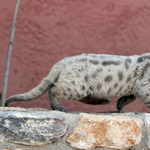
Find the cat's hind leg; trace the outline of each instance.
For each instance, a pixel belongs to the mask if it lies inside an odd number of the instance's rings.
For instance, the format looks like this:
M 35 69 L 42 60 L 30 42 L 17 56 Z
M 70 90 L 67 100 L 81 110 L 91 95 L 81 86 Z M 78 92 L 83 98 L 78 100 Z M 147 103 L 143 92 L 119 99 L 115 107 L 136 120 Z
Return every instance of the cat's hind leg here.
M 125 106 L 126 105 L 132 102 L 136 99 L 136 96 L 132 95 L 128 96 L 124 96 L 118 99 L 116 107 L 118 111 L 122 111 L 122 110 Z
M 52 109 L 53 110 L 57 110 L 61 111 L 66 112 L 66 109 L 62 106 L 59 105 L 58 99 L 62 99 L 75 100 L 79 100 L 83 98 L 84 96 L 85 98 L 85 90 L 82 90 L 74 85 L 75 86 L 71 85 L 71 86 L 68 84 L 61 83 L 57 82 L 59 83 L 50 83 L 48 87 L 48 96 L 50 105 Z
M 59 105 L 58 98 L 56 96 L 58 93 L 57 87 L 56 87 L 55 83 L 50 83 L 48 86 L 48 97 L 50 105 L 52 110 L 56 110 L 64 112 L 68 112 L 67 111 L 64 107 Z

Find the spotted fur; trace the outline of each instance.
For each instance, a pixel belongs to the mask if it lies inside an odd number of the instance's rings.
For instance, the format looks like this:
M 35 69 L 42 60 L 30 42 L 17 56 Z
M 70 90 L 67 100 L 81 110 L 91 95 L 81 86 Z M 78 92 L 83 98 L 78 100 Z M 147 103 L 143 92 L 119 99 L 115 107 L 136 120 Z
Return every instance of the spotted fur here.
M 84 103 L 91 104 L 107 104 L 111 102 L 110 98 L 116 97 L 120 97 L 117 103 L 117 108 L 120 112 L 125 105 L 126 105 L 138 98 L 146 104 L 146 106 L 150 108 L 150 94 L 149 96 L 150 88 L 150 53 L 146 53 L 148 54 L 129 56 L 122 56 L 99 54 L 84 54 L 65 58 L 55 64 L 52 68 L 48 76 L 42 80 L 40 84 L 27 93 L 15 95 L 8 98 L 6 102 L 21 101 L 25 101 L 34 99 L 42 95 L 47 91 L 50 105 L 53 110 L 66 111 L 65 108 L 59 105 L 58 99 L 66 99 L 77 100 Z

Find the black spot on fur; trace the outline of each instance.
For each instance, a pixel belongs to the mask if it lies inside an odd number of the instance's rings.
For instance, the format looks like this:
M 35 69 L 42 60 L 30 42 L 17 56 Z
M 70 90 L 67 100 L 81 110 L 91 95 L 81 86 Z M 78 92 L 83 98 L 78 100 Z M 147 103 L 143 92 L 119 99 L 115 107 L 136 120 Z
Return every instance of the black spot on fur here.
M 131 59 L 129 58 L 127 58 L 125 62 L 125 67 L 128 71 L 129 67 L 130 63 L 131 63 Z
M 75 85 L 75 81 L 70 82 L 74 85 Z
M 103 71 L 103 69 L 101 68 L 96 69 L 94 72 L 93 72 L 91 76 L 92 78 L 96 78 L 99 74 L 99 73 Z
M 41 88 L 38 89 L 41 91 L 45 90 L 41 87 Z
M 150 66 L 150 63 L 147 63 L 143 68 L 141 73 L 140 78 L 143 79 L 145 74 Z
M 84 68 L 79 68 L 78 70 L 79 72 L 83 72 L 84 70 Z
M 71 92 L 71 89 L 69 88 L 66 89 L 70 92 Z
M 45 80 L 44 82 L 49 83 L 50 83 L 50 81 L 46 79 Z
M 114 88 L 117 88 L 118 87 L 118 83 L 115 83 Z
M 149 94 L 149 93 L 147 93 L 146 95 L 148 98 Z
M 143 57 L 139 57 L 137 61 L 137 63 L 139 63 L 143 62 L 144 58 L 143 60 Z
M 134 87 L 132 85 L 131 89 L 132 91 Z
M 129 84 L 128 87 L 129 90 L 131 88 Z
M 96 72 L 99 73 L 103 71 L 103 69 L 102 68 L 98 68 L 97 70 L 96 68 Z
M 89 89 L 92 90 L 95 88 L 92 86 L 90 86 Z
M 121 86 L 116 94 L 117 95 L 120 93 L 123 87 L 124 86 Z
M 109 88 L 107 92 L 108 95 L 111 91 L 111 88 Z
M 86 82 L 89 80 L 89 76 L 87 75 L 86 74 L 84 78 Z
M 99 61 L 95 60 L 89 60 L 89 62 L 95 65 L 99 64 Z
M 90 95 L 90 91 L 86 91 L 87 96 L 89 93 Z
M 141 63 L 147 59 L 150 59 L 150 55 L 148 56 L 140 56 L 137 61 L 137 63 Z
M 81 88 L 81 90 L 85 91 L 83 90 L 85 90 L 85 86 L 83 85 Z
M 81 97 L 79 93 L 77 93 L 77 96 L 80 100 Z
M 103 66 L 112 65 L 117 65 L 115 66 L 120 65 L 120 61 L 103 61 L 102 64 Z
M 150 102 L 145 102 L 146 105 L 149 105 L 150 103 Z
M 80 75 L 77 71 L 76 73 L 76 77 L 80 78 Z
M 87 58 L 82 58 L 77 60 L 80 62 L 84 62 L 87 61 Z
M 135 78 L 138 74 L 137 74 L 139 67 L 138 65 L 134 71 L 134 73 L 133 77 Z
M 126 81 L 127 83 L 131 81 L 131 76 L 129 76 Z
M 118 76 L 120 82 L 123 78 L 123 72 L 119 72 L 118 75 Z
M 123 87 L 122 85 L 119 89 L 119 91 L 121 91 Z
M 97 90 L 99 91 L 101 89 L 102 85 L 100 82 L 97 86 Z
M 105 82 L 109 82 L 112 81 L 113 77 L 110 75 L 109 75 L 105 78 Z
M 94 72 L 92 75 L 92 78 L 96 78 L 97 76 L 96 72 L 95 74 Z
M 32 93 L 32 97 L 36 97 L 38 96 L 34 93 Z M 27 98 L 30 99 L 30 97 Z
M 69 100 L 73 98 L 71 97 L 74 95 L 70 94 L 70 96 L 68 98 Z
M 66 96 L 67 95 L 64 91 L 63 95 Z

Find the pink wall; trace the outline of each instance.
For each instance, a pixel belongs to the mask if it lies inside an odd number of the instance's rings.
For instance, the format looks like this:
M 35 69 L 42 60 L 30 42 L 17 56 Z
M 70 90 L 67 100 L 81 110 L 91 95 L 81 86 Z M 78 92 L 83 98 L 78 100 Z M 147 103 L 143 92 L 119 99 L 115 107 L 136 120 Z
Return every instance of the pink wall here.
M 43 77 L 47 76 L 48 73 L 53 64 L 64 57 L 71 55 L 75 55 L 83 53 L 103 53 L 124 55 L 141 54 L 146 52 L 150 52 L 150 0 L 124 0 L 120 1 L 116 0 L 44 0 L 22 0 L 20 4 L 17 20 L 16 29 L 11 60 L 7 96 L 26 92 L 38 84 Z M 1 0 L 0 3 L 0 91 L 2 91 L 2 87 L 4 75 L 7 51 L 11 25 L 15 4 L 16 0 Z M 67 110 L 80 111 L 91 111 L 95 112 L 112 110 L 116 110 L 115 106 L 116 104 L 116 99 L 111 104 L 103 106 L 92 106 L 73 101 L 65 100 L 60 100 L 60 102 Z M 15 102 L 9 105 L 11 106 L 24 107 L 38 107 L 50 109 L 47 94 L 38 99 L 26 102 Z M 135 111 L 149 111 L 143 103 L 137 100 L 126 107 L 124 110 Z

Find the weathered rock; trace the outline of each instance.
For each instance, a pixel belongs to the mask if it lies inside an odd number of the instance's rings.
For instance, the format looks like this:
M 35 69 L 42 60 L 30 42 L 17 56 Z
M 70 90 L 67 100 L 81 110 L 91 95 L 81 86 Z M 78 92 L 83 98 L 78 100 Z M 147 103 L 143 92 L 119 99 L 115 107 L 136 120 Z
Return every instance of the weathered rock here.
M 145 117 L 146 115 L 145 120 L 145 124 L 147 128 L 148 140 L 147 144 L 149 149 L 150 149 L 150 114 L 146 114 Z
M 96 147 L 103 147 L 120 149 L 124 149 L 137 144 L 140 143 L 141 139 L 141 129 L 142 121 L 139 119 L 134 119 L 134 120 L 129 117 L 123 116 L 113 116 L 95 115 L 85 114 L 83 113 L 79 115 L 79 119 L 77 128 L 75 130 L 69 137 L 67 141 L 72 147 L 82 149 L 93 149 Z
M 68 124 L 65 120 L 65 119 L 61 114 L 63 113 L 53 113 L 53 114 L 47 111 L 39 112 L 41 111 L 35 112 L 29 111 L 21 109 L 1 109 L 0 112 L 0 142 L 6 141 L 14 143 L 18 143 L 26 145 L 40 146 L 51 142 L 56 140 L 65 134 L 66 130 L 67 130 Z
M 4 150 L 24 150 L 20 148 L 16 148 L 18 149 L 1 149 Z

